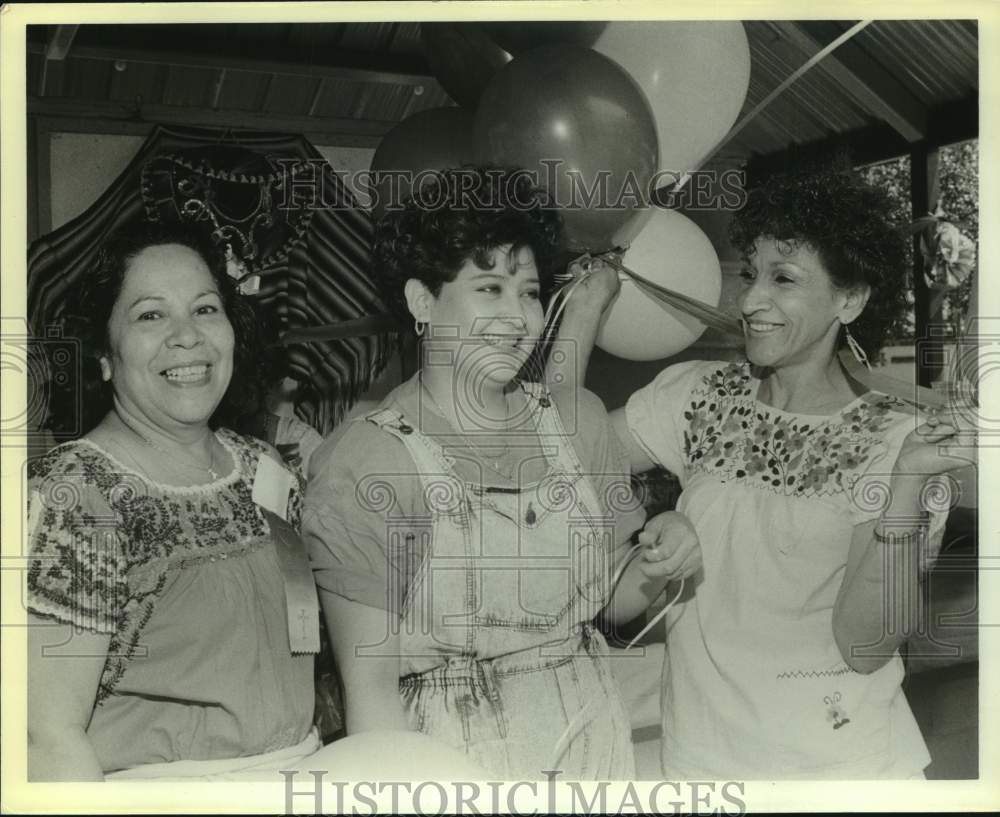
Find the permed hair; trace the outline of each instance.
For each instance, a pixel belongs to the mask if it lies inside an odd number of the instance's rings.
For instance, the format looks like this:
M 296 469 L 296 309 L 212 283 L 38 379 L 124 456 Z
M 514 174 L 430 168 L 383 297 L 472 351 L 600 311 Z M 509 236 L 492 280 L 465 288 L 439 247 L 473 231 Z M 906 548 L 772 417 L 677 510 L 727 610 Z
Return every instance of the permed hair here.
M 806 245 L 818 253 L 835 288 L 848 289 L 864 284 L 870 287 L 871 293 L 863 312 L 850 326 L 851 333 L 873 362 L 887 338 L 900 327 L 905 313 L 906 247 L 904 233 L 890 222 L 891 203 L 886 193 L 864 182 L 855 173 L 836 170 L 774 176 L 749 192 L 747 202 L 730 223 L 730 241 L 747 261 L 753 256 L 755 241 L 761 238 Z M 845 333 L 840 333 L 839 346 L 846 345 Z
M 265 329 L 261 317 L 249 300 L 238 292 L 235 281 L 228 275 L 225 251 L 213 241 L 205 224 L 172 222 L 168 223 L 139 221 L 121 227 L 105 239 L 94 264 L 80 282 L 77 301 L 68 320 L 82 343 L 84 353 L 83 380 L 83 429 L 88 430 L 97 424 L 112 407 L 112 386 L 101 379 L 99 358 L 110 352 L 108 325 L 112 311 L 121 291 L 126 274 L 134 258 L 147 248 L 171 244 L 184 246 L 196 252 L 206 264 L 220 292 L 224 310 L 234 332 L 233 370 L 229 386 L 209 422 L 213 429 L 220 426 L 235 427 L 261 407 L 270 384 L 271 366 L 263 365 Z
M 387 210 L 375 226 L 373 256 L 374 272 L 382 295 L 389 308 L 406 326 L 413 322 L 404 297 L 405 282 L 412 278 L 421 281 L 436 298 L 443 285 L 454 280 L 460 268 L 470 259 L 481 269 L 489 269 L 493 250 L 509 243 L 515 251 L 525 247 L 532 249 L 538 269 L 543 298 L 551 290 L 555 262 L 562 245 L 562 222 L 558 213 L 532 183 L 529 174 L 524 171 L 501 168 L 465 167 L 441 171 L 404 201 L 401 209 Z

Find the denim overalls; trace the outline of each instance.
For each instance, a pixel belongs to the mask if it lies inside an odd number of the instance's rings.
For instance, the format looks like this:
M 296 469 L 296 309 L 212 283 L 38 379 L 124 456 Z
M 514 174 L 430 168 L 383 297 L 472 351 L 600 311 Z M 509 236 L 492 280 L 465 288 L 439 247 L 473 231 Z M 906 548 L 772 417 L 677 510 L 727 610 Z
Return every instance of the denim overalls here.
M 540 779 L 544 770 L 561 770 L 563 779 L 631 779 L 635 773 L 629 718 L 607 660 L 607 645 L 589 622 L 606 603 L 613 567 L 614 519 L 606 517 L 574 451 L 551 399 L 539 384 L 523 384 L 549 468 L 544 479 L 519 489 L 491 489 L 459 479 L 452 465 L 470 451 L 465 447 L 447 448 L 416 429 L 400 412 L 385 408 L 366 418 L 402 440 L 418 469 L 429 513 L 425 534 L 430 544 L 405 597 L 399 628 L 401 651 L 400 693 L 412 727 L 466 751 L 472 759 L 504 780 Z

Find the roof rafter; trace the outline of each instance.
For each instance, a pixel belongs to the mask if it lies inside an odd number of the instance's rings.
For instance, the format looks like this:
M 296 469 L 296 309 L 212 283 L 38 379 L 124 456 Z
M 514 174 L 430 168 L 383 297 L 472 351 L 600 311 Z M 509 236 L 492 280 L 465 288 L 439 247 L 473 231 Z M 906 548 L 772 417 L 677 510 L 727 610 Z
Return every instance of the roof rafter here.
M 847 40 L 835 52 L 826 56 L 817 66 L 836 80 L 847 94 L 866 111 L 887 123 L 908 142 L 919 142 L 926 134 L 928 123 L 928 113 L 925 107 L 857 44 Z M 780 21 L 773 23 L 786 38 L 810 57 L 823 49 L 823 41 L 837 34 L 825 23 Z
M 340 117 L 317 117 L 265 114 L 243 110 L 212 109 L 207 107 L 179 106 L 138 102 L 131 106 L 112 102 L 38 98 L 29 96 L 27 100 L 28 116 L 51 117 L 80 121 L 125 122 L 141 124 L 157 123 L 271 131 L 282 131 L 307 134 L 322 133 L 336 145 L 375 148 L 396 122 L 371 120 L 348 119 Z
M 182 67 L 296 76 L 320 77 L 332 79 L 407 85 L 426 85 L 437 82 L 428 72 L 422 72 L 423 62 L 393 56 L 389 67 L 390 58 L 377 55 L 340 54 L 341 60 L 336 64 L 299 63 L 288 60 L 271 60 L 251 59 L 229 55 L 161 51 L 123 46 L 76 46 L 72 53 L 72 58 L 141 63 L 164 64 Z M 44 53 L 46 46 L 28 42 L 28 52 Z
M 68 25 L 64 24 L 54 26 L 43 49 L 46 60 L 63 60 L 69 51 L 80 25 Z

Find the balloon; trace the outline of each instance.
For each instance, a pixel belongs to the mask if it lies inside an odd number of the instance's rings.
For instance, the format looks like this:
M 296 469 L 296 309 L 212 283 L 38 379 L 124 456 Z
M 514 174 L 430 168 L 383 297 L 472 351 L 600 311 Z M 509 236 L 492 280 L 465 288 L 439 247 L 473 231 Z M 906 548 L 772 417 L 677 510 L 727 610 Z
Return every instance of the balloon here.
M 712 306 L 718 306 L 721 290 L 721 265 L 710 240 L 694 222 L 674 210 L 655 208 L 650 222 L 625 252 L 623 263 L 640 275 L 657 284 L 697 299 Z M 606 311 L 598 330 L 597 346 L 621 358 L 638 361 L 663 359 L 687 348 L 704 332 L 704 325 L 680 310 L 666 305 L 646 294 L 634 282 L 624 280 L 620 291 Z
M 371 170 L 375 176 L 375 191 L 378 197 L 373 201 L 372 214 L 376 219 L 382 215 L 391 199 L 396 206 L 412 191 L 411 181 L 425 182 L 429 178 L 420 179 L 417 175 L 424 171 L 435 171 L 471 163 L 473 159 L 473 113 L 462 108 L 448 107 L 424 110 L 401 121 L 388 132 L 377 147 L 371 163 Z M 379 174 L 390 174 L 379 178 Z
M 575 251 L 602 251 L 626 244 L 639 231 L 651 212 L 640 207 L 657 164 L 657 144 L 655 126 L 649 104 L 632 78 L 616 63 L 591 49 L 568 45 L 546 46 L 520 55 L 497 72 L 480 100 L 474 125 L 476 153 L 491 163 L 519 167 L 537 175 L 538 183 L 562 209 L 568 246 Z
M 433 23 L 421 23 L 420 31 L 426 57 L 433 73 L 447 93 L 461 105 L 474 108 L 485 88 L 496 71 L 512 59 L 512 55 L 499 46 L 477 26 L 471 24 Z
M 604 29 L 593 48 L 614 60 L 629 72 L 646 94 L 654 113 L 659 137 L 660 169 L 682 172 L 698 167 L 712 149 L 730 130 L 741 110 L 748 90 L 750 71 L 750 54 L 746 34 L 741 22 L 647 22 L 613 21 Z
M 376 730 L 355 734 L 332 742 L 292 767 L 300 771 L 329 770 L 331 779 L 345 781 L 364 781 L 381 780 L 404 781 L 439 780 L 488 780 L 496 777 L 478 765 L 465 754 L 441 741 L 418 732 L 395 730 Z
M 553 44 L 570 44 L 591 47 L 607 25 L 607 21 L 511 21 L 483 23 L 480 27 L 495 42 L 515 56 L 532 49 Z

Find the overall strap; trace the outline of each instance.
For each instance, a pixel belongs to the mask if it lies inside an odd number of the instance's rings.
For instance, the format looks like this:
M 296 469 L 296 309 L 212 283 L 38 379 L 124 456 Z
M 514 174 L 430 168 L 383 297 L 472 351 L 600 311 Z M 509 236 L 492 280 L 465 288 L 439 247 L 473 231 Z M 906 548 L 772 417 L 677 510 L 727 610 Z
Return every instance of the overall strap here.
M 420 474 L 422 482 L 426 487 L 429 479 L 453 474 L 452 464 L 439 445 L 429 437 L 421 432 L 397 409 L 388 408 L 375 411 L 365 416 L 365 420 L 370 422 L 401 440 L 410 454 Z
M 524 382 L 521 385 L 528 397 L 535 402 L 534 416 L 537 430 L 542 440 L 553 440 L 553 444 L 543 446 L 555 471 L 566 475 L 575 484 L 574 496 L 579 511 L 586 517 L 594 520 L 603 517 L 602 505 L 592 482 L 588 476 L 566 431 L 559 413 L 551 394 L 543 384 Z
M 556 445 L 542 445 L 549 457 L 552 464 L 563 472 L 574 475 L 582 475 L 584 470 L 574 448 L 570 442 L 561 418 L 552 396 L 544 384 L 532 382 L 522 382 L 521 386 L 530 400 L 534 403 L 533 415 L 538 433 L 542 440 L 557 440 Z

